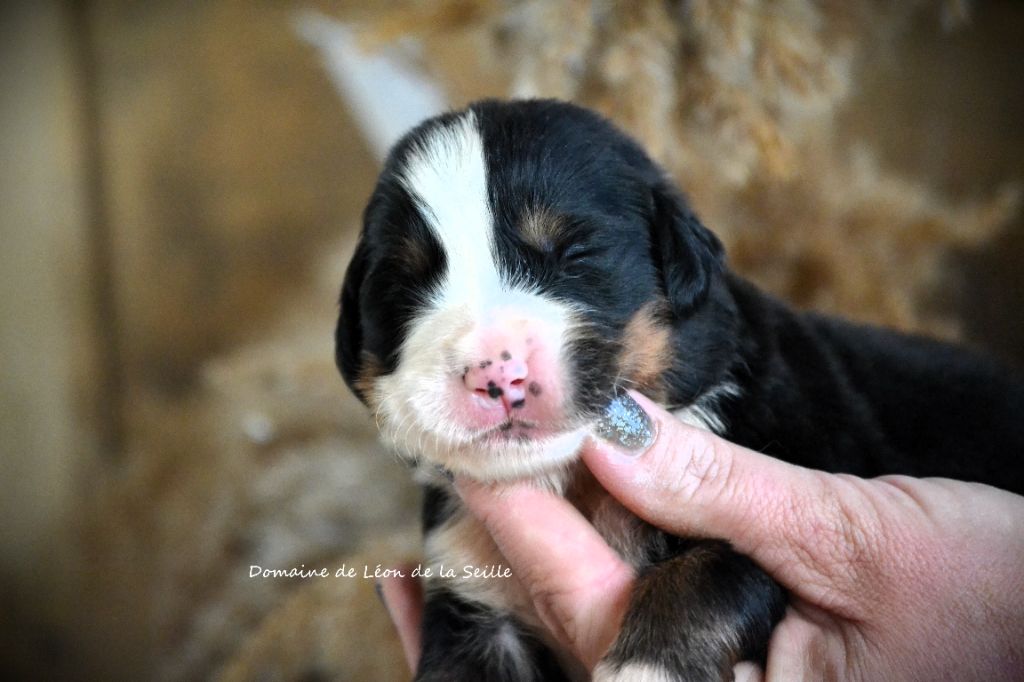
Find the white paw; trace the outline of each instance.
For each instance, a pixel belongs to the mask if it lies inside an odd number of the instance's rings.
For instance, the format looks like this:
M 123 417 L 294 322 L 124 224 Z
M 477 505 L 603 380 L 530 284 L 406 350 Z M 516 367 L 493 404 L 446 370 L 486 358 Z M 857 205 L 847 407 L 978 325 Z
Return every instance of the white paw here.
M 736 665 L 733 670 L 735 682 L 763 682 L 764 678 L 764 674 L 759 665 L 749 662 L 741 662 Z
M 644 663 L 627 663 L 614 670 L 607 662 L 600 662 L 592 674 L 592 682 L 673 682 L 672 676 L 664 669 L 657 665 Z

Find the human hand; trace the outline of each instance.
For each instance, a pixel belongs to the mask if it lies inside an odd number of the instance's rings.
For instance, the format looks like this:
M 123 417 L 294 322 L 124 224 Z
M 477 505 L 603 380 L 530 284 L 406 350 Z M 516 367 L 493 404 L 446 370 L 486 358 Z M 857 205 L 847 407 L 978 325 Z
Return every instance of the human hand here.
M 584 447 L 582 457 L 600 483 L 625 506 L 656 526 L 677 535 L 725 538 L 756 562 L 791 593 L 789 611 L 772 636 L 764 675 L 769 679 L 1016 679 L 1024 672 L 1024 498 L 987 486 L 948 480 L 892 476 L 869 480 L 808 470 L 778 461 L 685 425 L 638 394 L 636 399 L 653 421 L 656 437 L 652 445 L 635 454 L 595 438 Z M 566 500 L 523 484 L 489 487 L 460 480 L 458 489 L 468 507 L 487 527 L 521 583 L 528 589 L 541 621 L 590 669 L 614 640 L 627 605 L 633 572 Z M 413 585 L 393 582 L 384 586 L 384 597 L 406 643 L 419 625 L 415 612 L 398 606 Z M 747 666 L 740 673 L 748 677 L 761 675 Z M 418 655 L 414 646 L 406 648 L 413 662 Z

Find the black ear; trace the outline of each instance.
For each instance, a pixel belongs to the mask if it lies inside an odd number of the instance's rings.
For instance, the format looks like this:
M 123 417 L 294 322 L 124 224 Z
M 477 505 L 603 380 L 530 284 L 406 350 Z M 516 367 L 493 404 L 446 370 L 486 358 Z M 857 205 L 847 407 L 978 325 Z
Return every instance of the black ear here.
M 661 273 L 666 294 L 673 312 L 680 317 L 687 316 L 706 299 L 713 279 L 723 268 L 724 250 L 718 238 L 701 223 L 690 209 L 681 193 L 665 181 L 659 180 L 652 186 L 653 214 L 650 225 L 652 250 L 655 263 Z
M 340 311 L 335 333 L 335 357 L 336 363 L 346 383 L 353 392 L 363 400 L 363 397 L 357 387 L 357 381 L 362 363 L 363 333 L 360 309 L 360 293 L 368 267 L 368 255 L 364 240 L 360 239 L 346 272 L 340 296 Z

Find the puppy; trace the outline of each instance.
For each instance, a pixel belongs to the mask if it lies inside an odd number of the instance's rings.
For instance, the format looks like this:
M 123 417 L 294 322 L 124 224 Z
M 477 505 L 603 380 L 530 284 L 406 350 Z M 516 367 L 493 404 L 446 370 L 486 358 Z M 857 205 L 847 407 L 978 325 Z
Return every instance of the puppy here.
M 462 566 L 491 566 L 503 561 L 486 532 L 461 506 L 449 483 L 453 474 L 490 482 L 525 478 L 571 498 L 638 574 L 634 595 L 620 635 L 593 675 L 600 680 L 724 680 L 739 660 L 763 661 L 770 632 L 784 611 L 785 593 L 759 567 L 721 540 L 671 537 L 635 519 L 592 483 L 576 454 L 588 431 L 619 391 L 634 387 L 672 410 L 680 418 L 741 444 L 803 466 L 864 476 L 897 473 L 987 482 L 1016 491 L 1024 490 L 1024 386 L 996 365 L 940 343 L 793 311 L 726 270 L 721 243 L 698 220 L 666 176 L 633 141 L 593 112 L 556 101 L 483 102 L 427 121 L 406 135 L 392 150 L 366 209 L 362 234 L 345 278 L 336 335 L 337 361 L 346 382 L 375 415 L 384 440 L 413 463 L 425 488 L 425 553 L 434 575 L 428 580 L 418 680 L 561 680 L 586 676 L 547 639 L 515 580 L 463 578 Z M 441 564 L 460 571 L 455 579 L 437 576 Z

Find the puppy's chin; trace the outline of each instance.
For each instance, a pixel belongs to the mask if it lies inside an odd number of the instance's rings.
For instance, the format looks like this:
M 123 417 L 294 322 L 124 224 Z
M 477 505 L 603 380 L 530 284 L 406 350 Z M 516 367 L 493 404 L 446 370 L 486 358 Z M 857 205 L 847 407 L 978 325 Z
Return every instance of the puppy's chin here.
M 506 429 L 493 429 L 482 434 L 458 439 L 447 439 L 436 433 L 398 433 L 385 430 L 382 435 L 386 443 L 399 452 L 415 453 L 421 469 L 443 471 L 453 475 L 464 476 L 486 483 L 515 480 L 534 479 L 549 487 L 560 489 L 562 476 L 576 460 L 589 430 L 586 426 L 554 433 L 538 434 L 532 429 L 521 430 L 516 424 Z

